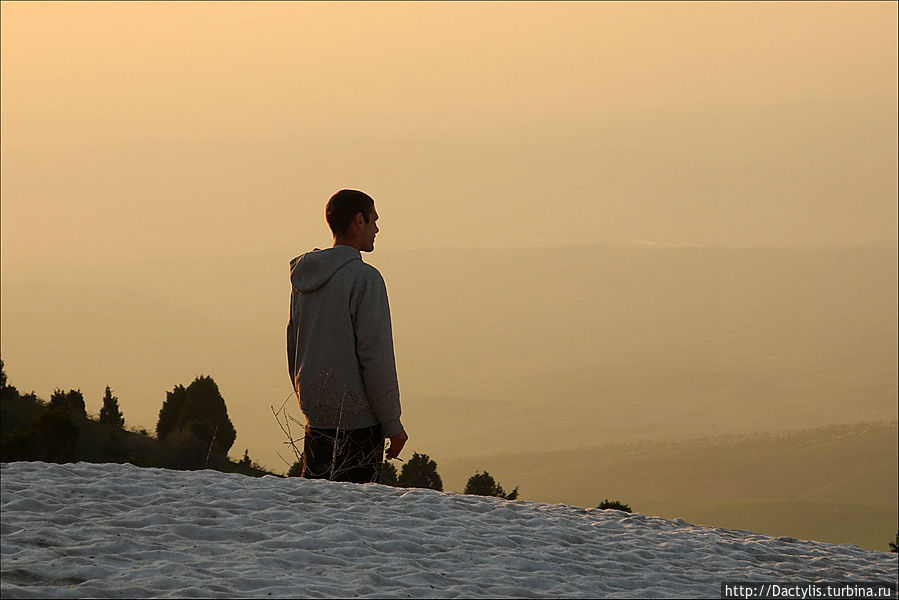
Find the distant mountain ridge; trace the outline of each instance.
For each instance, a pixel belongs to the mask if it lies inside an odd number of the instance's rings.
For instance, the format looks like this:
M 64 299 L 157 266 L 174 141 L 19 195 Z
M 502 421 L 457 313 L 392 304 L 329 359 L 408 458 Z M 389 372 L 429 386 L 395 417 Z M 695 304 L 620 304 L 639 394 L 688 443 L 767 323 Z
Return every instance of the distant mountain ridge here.
M 774 432 L 673 440 L 657 440 L 589 446 L 565 451 L 547 451 L 536 448 L 530 452 L 485 455 L 440 461 L 440 467 L 447 489 L 461 489 L 466 477 L 478 470 L 488 470 L 506 485 L 520 485 L 522 498 L 592 507 L 608 496 L 626 502 L 636 511 L 673 518 L 678 514 L 691 522 L 836 543 L 854 543 L 869 549 L 887 551 L 887 543 L 899 527 L 899 446 L 899 424 L 895 421 L 867 422 Z

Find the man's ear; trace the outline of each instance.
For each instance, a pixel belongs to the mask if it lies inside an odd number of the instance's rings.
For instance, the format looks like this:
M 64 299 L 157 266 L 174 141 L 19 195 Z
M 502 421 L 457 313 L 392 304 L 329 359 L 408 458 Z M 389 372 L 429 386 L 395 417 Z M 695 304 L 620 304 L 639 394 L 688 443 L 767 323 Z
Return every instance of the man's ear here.
M 354 222 L 360 227 L 364 226 L 365 222 L 364 216 L 362 212 L 357 212 L 354 218 Z

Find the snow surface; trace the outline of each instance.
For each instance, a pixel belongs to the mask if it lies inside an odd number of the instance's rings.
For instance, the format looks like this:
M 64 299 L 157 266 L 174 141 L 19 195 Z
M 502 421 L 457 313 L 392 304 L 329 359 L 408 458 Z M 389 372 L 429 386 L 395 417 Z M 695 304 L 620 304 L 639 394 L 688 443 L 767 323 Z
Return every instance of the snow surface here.
M 858 547 L 776 538 L 751 532 L 694 526 L 685 522 L 620 512 L 411 489 L 271 477 L 257 478 L 211 471 L 186 472 L 112 464 L 15 462 L 2 465 L 2 597 L 618 597 L 720 597 L 720 581 L 897 581 L 896 554 L 866 551 Z

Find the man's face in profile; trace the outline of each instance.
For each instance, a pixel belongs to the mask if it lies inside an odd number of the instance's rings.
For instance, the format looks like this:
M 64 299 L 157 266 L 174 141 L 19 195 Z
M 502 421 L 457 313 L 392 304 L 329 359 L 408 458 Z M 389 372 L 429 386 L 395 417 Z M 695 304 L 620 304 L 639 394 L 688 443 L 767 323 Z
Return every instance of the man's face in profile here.
M 374 250 L 374 243 L 375 237 L 379 230 L 376 222 L 379 217 L 377 212 L 373 206 L 368 223 L 363 223 L 363 225 L 360 242 L 360 249 L 365 252 L 370 252 Z

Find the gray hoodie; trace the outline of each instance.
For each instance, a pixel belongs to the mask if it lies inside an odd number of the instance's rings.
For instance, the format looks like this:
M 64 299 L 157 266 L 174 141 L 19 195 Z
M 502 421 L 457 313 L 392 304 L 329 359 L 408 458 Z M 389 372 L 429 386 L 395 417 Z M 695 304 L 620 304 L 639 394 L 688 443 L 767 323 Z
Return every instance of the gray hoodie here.
M 287 348 L 289 372 L 299 399 L 301 409 L 311 427 L 348 429 L 365 428 L 380 423 L 386 438 L 403 432 L 389 307 L 385 283 L 377 269 L 363 262 L 360 251 L 350 246 L 340 245 L 323 250 L 315 249 L 292 260 L 290 264 L 292 289 L 287 337 Z

